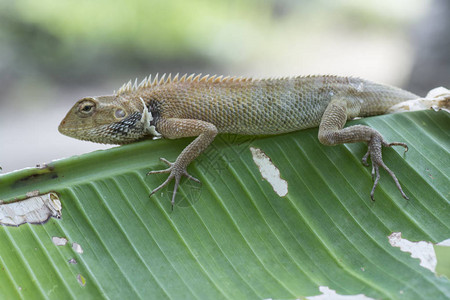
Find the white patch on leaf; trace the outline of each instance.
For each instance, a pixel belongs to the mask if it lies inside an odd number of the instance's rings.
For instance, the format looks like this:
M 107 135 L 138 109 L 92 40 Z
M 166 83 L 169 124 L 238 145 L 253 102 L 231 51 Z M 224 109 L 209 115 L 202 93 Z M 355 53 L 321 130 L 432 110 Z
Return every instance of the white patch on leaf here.
M 57 236 L 53 237 L 52 238 L 53 243 L 57 246 L 62 246 L 67 245 L 65 244 L 69 241 L 66 238 L 62 237 L 55 237 Z
M 2 204 L 0 206 L 0 225 L 19 226 L 25 223 L 36 224 L 41 224 L 46 222 L 50 217 L 60 218 L 62 207 L 58 195 L 55 193 L 50 193 L 42 195 L 35 196 L 19 201 Z M 28 195 L 36 195 L 35 190 Z
M 80 254 L 82 254 L 84 252 L 80 244 L 79 244 L 75 242 L 73 243 L 72 244 L 72 249 L 76 252 Z
M 337 292 L 333 290 L 328 287 L 324 286 L 319 286 L 319 291 L 323 293 L 321 295 L 306 297 L 306 299 L 313 300 L 372 300 L 373 298 L 368 297 L 363 294 L 351 295 L 340 295 L 336 293 Z
M 271 160 L 261 149 L 257 148 L 249 147 L 252 154 L 253 159 L 255 163 L 258 167 L 261 174 L 263 178 L 269 182 L 276 193 L 281 197 L 285 196 L 288 192 L 288 185 L 287 181 L 281 178 L 279 169 L 273 164 Z
M 421 266 L 435 272 L 437 261 L 435 251 L 432 243 L 423 241 L 416 242 L 412 242 L 408 240 L 401 238 L 401 232 L 393 232 L 388 238 L 390 244 L 394 247 L 398 247 L 402 251 L 411 253 L 411 257 L 419 259 Z

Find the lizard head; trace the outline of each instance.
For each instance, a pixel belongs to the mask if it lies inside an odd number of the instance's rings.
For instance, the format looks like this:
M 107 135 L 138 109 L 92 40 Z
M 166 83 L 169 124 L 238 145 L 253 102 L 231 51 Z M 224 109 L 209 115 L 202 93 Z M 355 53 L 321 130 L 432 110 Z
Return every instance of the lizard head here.
M 75 138 L 99 143 L 112 144 L 124 144 L 132 142 L 142 138 L 148 134 L 149 123 L 148 118 L 149 113 L 142 99 L 136 101 L 132 101 L 121 96 L 101 96 L 99 97 L 89 97 L 83 98 L 76 102 L 59 125 L 58 129 L 60 133 Z

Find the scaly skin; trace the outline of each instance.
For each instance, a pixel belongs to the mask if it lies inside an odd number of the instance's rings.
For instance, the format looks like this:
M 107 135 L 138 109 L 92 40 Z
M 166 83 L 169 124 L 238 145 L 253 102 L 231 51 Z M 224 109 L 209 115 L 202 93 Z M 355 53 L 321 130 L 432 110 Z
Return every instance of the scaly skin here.
M 355 118 L 383 114 L 393 105 L 403 101 L 420 98 L 412 93 L 393 87 L 374 83 L 363 79 L 332 76 L 314 76 L 274 79 L 266 79 L 228 78 L 204 76 L 173 78 L 145 79 L 140 85 L 128 83 L 111 96 L 89 97 L 81 99 L 73 106 L 59 126 L 59 131 L 64 134 L 79 139 L 102 143 L 125 144 L 149 137 L 159 136 L 171 139 L 196 136 L 197 138 L 184 149 L 173 164 L 161 158 L 170 167 L 164 170 L 148 172 L 148 174 L 169 173 L 168 179 L 151 193 L 155 193 L 175 178 L 172 208 L 181 176 L 185 176 L 193 180 L 200 182 L 186 172 L 187 166 L 208 147 L 218 133 L 227 133 L 251 135 L 270 134 L 279 134 L 319 126 L 319 139 L 322 144 L 329 145 L 357 142 L 368 142 L 368 151 L 362 160 L 365 165 L 370 154 L 372 161 L 372 174 L 376 178 L 371 193 L 372 198 L 380 176 L 378 170 L 380 166 L 387 170 L 394 180 L 403 197 L 407 199 L 395 175 L 382 161 L 381 148 L 399 144 L 407 149 L 406 143 L 386 143 L 381 134 L 368 126 L 358 125 L 343 128 L 347 120 Z

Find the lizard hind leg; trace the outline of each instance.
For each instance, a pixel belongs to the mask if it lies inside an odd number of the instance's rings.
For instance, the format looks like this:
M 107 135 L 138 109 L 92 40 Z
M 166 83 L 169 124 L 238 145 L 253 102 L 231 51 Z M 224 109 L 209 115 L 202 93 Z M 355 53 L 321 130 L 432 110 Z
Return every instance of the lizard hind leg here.
M 409 199 L 403 191 L 399 182 L 393 171 L 390 170 L 382 160 L 382 147 L 403 146 L 406 152 L 408 148 L 406 144 L 398 142 L 390 143 L 385 142 L 381 134 L 374 129 L 364 125 L 356 125 L 345 128 L 343 128 L 348 118 L 347 107 L 347 102 L 344 100 L 333 100 L 327 107 L 323 115 L 319 128 L 319 140 L 322 144 L 331 146 L 345 143 L 364 142 L 368 143 L 368 150 L 362 159 L 362 163 L 368 167 L 367 160 L 370 155 L 372 162 L 372 177 L 374 184 L 370 194 L 372 200 L 374 200 L 374 191 L 378 184 L 380 178 L 379 169 L 380 166 L 387 171 L 394 181 L 398 189 L 404 198 Z

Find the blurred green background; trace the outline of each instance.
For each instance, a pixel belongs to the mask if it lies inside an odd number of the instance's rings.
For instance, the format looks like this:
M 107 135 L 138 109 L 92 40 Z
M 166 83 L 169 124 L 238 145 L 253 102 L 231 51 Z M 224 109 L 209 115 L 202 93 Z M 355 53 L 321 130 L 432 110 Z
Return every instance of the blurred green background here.
M 450 5 L 448 0 L 376 0 L 361 1 L 353 0 L 317 1 L 295 0 L 233 0 L 225 1 L 203 0 L 130 0 L 126 1 L 88 0 L 20 0 L 14 1 L 0 0 L 0 167 L 6 172 L 105 147 L 64 137 L 58 133 L 57 126 L 71 106 L 79 98 L 90 95 L 110 94 L 124 82 L 136 78 L 140 80 L 147 75 L 168 72 L 217 74 L 259 77 L 316 74 L 333 74 L 358 76 L 384 83 L 406 87 L 412 91 L 421 94 L 439 85 L 450 86 L 450 33 L 449 26 Z

